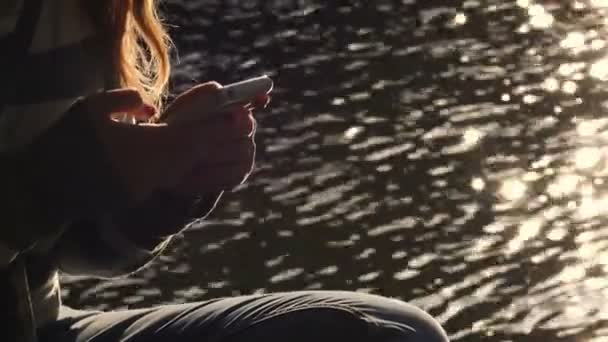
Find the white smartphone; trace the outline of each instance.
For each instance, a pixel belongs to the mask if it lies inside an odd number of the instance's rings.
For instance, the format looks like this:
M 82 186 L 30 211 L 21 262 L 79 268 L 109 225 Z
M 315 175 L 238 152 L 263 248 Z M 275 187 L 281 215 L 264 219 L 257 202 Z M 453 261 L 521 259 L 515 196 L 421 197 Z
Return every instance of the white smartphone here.
M 264 75 L 258 77 L 252 78 L 227 85 L 222 88 L 220 93 L 222 98 L 220 107 L 223 107 L 234 104 L 252 101 L 257 96 L 267 94 L 271 92 L 273 88 L 273 81 L 268 76 Z
M 252 101 L 258 96 L 270 93 L 272 90 L 274 85 L 272 79 L 265 75 L 257 77 L 251 78 L 224 86 L 220 91 L 220 100 L 218 106 L 214 109 L 210 109 L 218 114 L 224 113 L 231 110 L 231 106 Z M 175 116 L 167 118 L 167 123 L 184 123 L 197 120 L 197 118 L 191 117 L 183 117 Z

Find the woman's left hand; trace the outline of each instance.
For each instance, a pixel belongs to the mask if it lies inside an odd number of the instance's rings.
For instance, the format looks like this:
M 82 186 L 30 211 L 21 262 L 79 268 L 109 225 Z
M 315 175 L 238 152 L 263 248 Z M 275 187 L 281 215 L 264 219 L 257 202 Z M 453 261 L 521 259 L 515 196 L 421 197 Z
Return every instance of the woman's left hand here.
M 249 130 L 249 134 L 239 139 L 226 139 L 218 142 L 201 152 L 200 160 L 190 173 L 184 176 L 181 182 L 173 189 L 169 189 L 179 195 L 194 196 L 205 194 L 218 194 L 223 191 L 230 191 L 247 180 L 254 168 L 256 147 L 255 142 L 255 136 L 257 123 L 253 115 L 253 110 L 267 106 L 270 99 L 268 95 L 263 95 L 247 104 L 243 104 L 232 108 L 231 112 L 221 114 L 210 120 L 225 120 L 227 129 L 244 129 Z M 207 105 L 201 99 L 205 98 L 206 87 L 199 91 L 194 87 L 193 89 L 181 95 L 171 104 L 167 110 L 171 115 L 180 115 L 180 112 L 187 113 L 200 108 L 202 118 L 210 113 L 204 113 L 204 107 L 213 107 L 212 103 Z
M 205 109 L 214 108 L 214 95 L 221 86 L 212 82 L 191 89 L 178 97 L 157 120 L 162 121 L 162 116 L 183 115 L 190 117 L 199 117 L 208 122 L 215 131 L 207 130 L 201 133 L 201 145 L 195 147 L 199 160 L 191 170 L 176 184 L 152 195 L 142 205 L 119 214 L 115 219 L 129 239 L 142 246 L 154 246 L 159 243 L 159 239 L 176 233 L 191 221 L 204 217 L 213 209 L 223 191 L 232 189 L 246 180 L 253 169 L 255 156 L 255 121 L 252 110 L 266 106 L 269 101 L 269 96 L 262 96 L 249 104 L 235 107 L 231 113 L 207 113 Z M 198 123 L 192 126 L 200 125 L 203 130 L 206 125 Z

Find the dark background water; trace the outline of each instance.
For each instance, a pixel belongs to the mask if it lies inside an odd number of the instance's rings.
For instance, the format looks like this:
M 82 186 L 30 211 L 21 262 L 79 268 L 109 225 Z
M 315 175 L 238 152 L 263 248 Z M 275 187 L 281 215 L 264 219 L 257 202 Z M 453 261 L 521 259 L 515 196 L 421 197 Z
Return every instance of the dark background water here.
M 199 300 L 231 295 L 305 289 L 346 289 L 376 293 L 408 300 L 435 315 L 455 341 L 604 341 L 608 331 L 608 239 L 607 161 L 605 147 L 608 138 L 606 16 L 607 1 L 404 0 L 384 1 L 170 1 L 164 7 L 180 55 L 173 82 L 175 93 L 204 80 L 227 82 L 267 72 L 277 81 L 272 107 L 258 114 L 258 168 L 248 183 L 226 197 L 208 220 L 177 238 L 164 256 L 142 272 L 128 278 L 109 281 L 67 277 L 63 295 L 67 304 L 85 308 L 112 309 Z

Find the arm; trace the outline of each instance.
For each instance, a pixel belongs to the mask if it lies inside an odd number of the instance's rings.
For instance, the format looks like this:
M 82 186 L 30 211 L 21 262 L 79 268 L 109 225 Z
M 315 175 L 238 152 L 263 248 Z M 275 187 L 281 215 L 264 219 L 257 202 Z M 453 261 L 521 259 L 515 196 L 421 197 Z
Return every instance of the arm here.
M 16 254 L 31 247 L 36 241 L 56 235 L 66 223 L 73 219 L 96 216 L 112 210 L 126 203 L 126 196 L 122 186 L 113 176 L 114 172 L 106 160 L 92 123 L 79 109 L 77 104 L 48 130 L 37 137 L 28 145 L 0 153 L 0 178 L 3 184 L 0 196 L 0 214 L 3 220 L 3 228 L 0 232 L 0 265 L 9 263 Z
M 213 117 L 189 125 L 127 126 L 109 139 L 107 144 L 114 147 L 115 166 L 126 168 L 121 174 L 129 175 L 127 184 L 142 182 L 154 185 L 153 189 L 169 189 L 174 195 L 152 191 L 141 197 L 145 201 L 107 215 L 76 220 L 56 244 L 55 255 L 61 268 L 68 273 L 105 277 L 113 277 L 131 273 L 144 266 L 160 253 L 174 234 L 178 233 L 195 219 L 204 217 L 212 210 L 222 191 L 232 189 L 242 183 L 251 171 L 255 154 L 253 138 L 255 123 L 249 109 L 243 107 L 233 113 L 231 119 Z M 178 97 L 177 106 L 170 106 L 168 112 L 175 108 L 178 114 L 207 107 L 205 103 L 214 100 L 220 86 L 212 82 L 198 86 Z M 211 194 L 199 199 L 201 193 Z M 149 134 L 148 138 L 142 135 L 146 130 Z M 214 113 L 205 113 L 210 116 Z
M 178 233 L 194 221 L 206 217 L 216 204 L 222 191 L 233 188 L 243 182 L 252 168 L 255 151 L 253 140 L 255 124 L 250 111 L 244 108 L 233 113 L 234 120 L 218 119 L 214 116 L 200 122 L 200 126 L 192 131 L 192 139 L 169 151 L 165 146 L 188 135 L 181 133 L 163 140 L 162 145 L 145 145 L 155 158 L 190 151 L 195 155 L 195 162 L 173 179 L 171 192 L 179 195 L 172 195 L 168 192 L 156 192 L 142 204 L 116 213 L 102 220 L 82 220 L 70 226 L 57 245 L 56 254 L 61 269 L 69 273 L 102 277 L 114 277 L 131 273 L 143 267 L 160 254 L 173 235 Z M 207 83 L 196 87 L 181 95 L 165 112 L 180 115 L 192 114 L 201 108 L 213 107 L 214 98 L 220 86 L 214 83 Z M 154 167 L 143 168 L 147 174 L 153 172 L 158 168 L 175 171 L 180 169 L 176 161 L 163 161 Z M 187 133 L 191 125 L 170 126 L 166 127 Z M 201 119 L 214 113 L 201 113 Z M 136 150 L 131 159 L 139 154 Z M 208 194 L 201 197 L 201 193 Z
M 177 234 L 197 220 L 202 219 L 209 214 L 217 202 L 218 196 L 212 195 L 204 197 L 194 198 L 177 197 L 164 193 L 157 193 L 142 205 L 135 208 L 128 209 L 104 219 L 95 221 L 79 221 L 70 226 L 56 247 L 56 255 L 60 268 L 67 273 L 107 278 L 127 275 L 136 271 L 148 264 L 163 251 L 170 241 L 173 235 Z

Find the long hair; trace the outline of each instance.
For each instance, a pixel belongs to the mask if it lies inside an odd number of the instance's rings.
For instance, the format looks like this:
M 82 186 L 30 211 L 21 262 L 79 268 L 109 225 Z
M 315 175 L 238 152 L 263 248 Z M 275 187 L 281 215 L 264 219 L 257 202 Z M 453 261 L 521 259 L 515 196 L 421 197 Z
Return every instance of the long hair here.
M 87 9 L 94 22 L 107 38 L 108 47 L 112 53 L 113 64 L 119 84 L 124 87 L 130 87 L 139 90 L 146 102 L 160 108 L 165 95 L 171 69 L 169 53 L 171 42 L 159 16 L 156 0 L 81 0 L 82 5 Z

